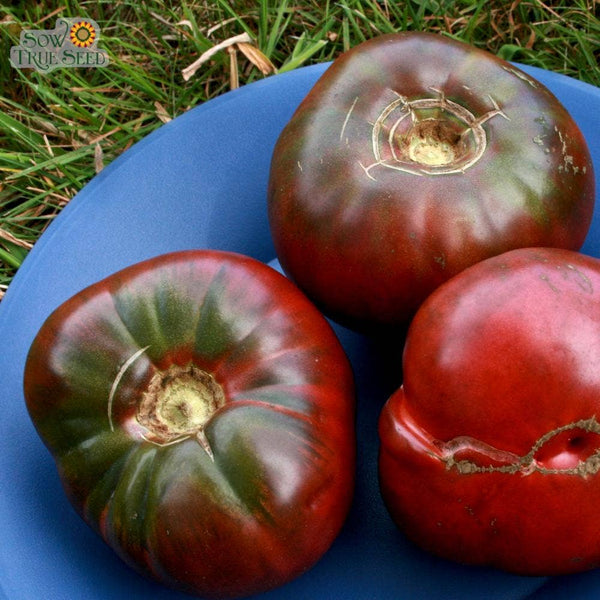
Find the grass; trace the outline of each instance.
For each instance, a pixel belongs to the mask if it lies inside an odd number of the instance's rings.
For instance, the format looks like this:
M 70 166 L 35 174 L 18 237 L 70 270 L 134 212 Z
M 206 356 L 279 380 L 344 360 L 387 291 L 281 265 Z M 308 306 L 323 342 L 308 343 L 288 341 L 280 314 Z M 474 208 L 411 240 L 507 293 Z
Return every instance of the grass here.
M 339 0 L 181 1 L 158 0 L 142 3 L 136 1 L 42 0 L 35 3 L 16 3 L 0 6 L 0 298 L 36 240 L 56 215 L 95 174 L 125 150 L 158 127 L 195 106 L 237 86 L 312 63 L 332 60 L 345 50 L 379 34 L 403 30 L 435 31 L 470 43 L 508 59 L 556 71 L 600 87 L 600 20 L 596 0 Z M 46 74 L 12 67 L 8 60 L 11 46 L 17 45 L 22 29 L 53 29 L 57 18 L 79 16 L 94 19 L 101 29 L 100 45 L 110 56 L 110 66 L 96 69 L 82 68 L 58 69 Z M 193 75 L 185 80 L 181 72 L 217 45 L 242 34 L 247 41 L 223 47 L 201 63 Z

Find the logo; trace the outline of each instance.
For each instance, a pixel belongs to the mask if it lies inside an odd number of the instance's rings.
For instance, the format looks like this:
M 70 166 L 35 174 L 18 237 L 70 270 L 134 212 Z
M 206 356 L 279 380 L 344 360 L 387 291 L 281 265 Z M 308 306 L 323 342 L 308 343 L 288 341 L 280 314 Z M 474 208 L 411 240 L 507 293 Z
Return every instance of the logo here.
M 109 59 L 106 51 L 97 48 L 100 30 L 96 22 L 91 19 L 78 17 L 73 19 L 60 18 L 56 20 L 55 28 L 51 30 L 23 30 L 20 35 L 19 45 L 12 47 L 10 51 L 10 61 L 12 66 L 16 68 L 32 68 L 42 73 L 46 73 L 58 68 L 71 67 L 85 67 L 89 68 L 102 67 L 108 65 Z

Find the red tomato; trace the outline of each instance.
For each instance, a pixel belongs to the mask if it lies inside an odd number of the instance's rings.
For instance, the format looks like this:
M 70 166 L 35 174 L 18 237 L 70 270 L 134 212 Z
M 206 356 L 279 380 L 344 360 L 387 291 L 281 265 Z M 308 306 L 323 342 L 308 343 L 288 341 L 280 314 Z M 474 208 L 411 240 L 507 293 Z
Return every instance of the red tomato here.
M 583 136 L 563 106 L 545 87 L 514 66 L 486 52 L 443 36 L 421 33 L 384 35 L 356 46 L 336 60 L 305 98 L 279 137 L 273 156 L 269 187 L 269 219 L 277 253 L 284 270 L 329 315 L 351 327 L 377 329 L 407 323 L 423 300 L 440 284 L 475 262 L 517 247 L 553 246 L 579 250 L 590 224 L 595 194 L 592 162 Z
M 383 495 L 392 517 L 410 538 L 428 550 L 455 561 L 488 565 L 526 575 L 547 575 L 580 571 L 600 566 L 600 337 L 600 261 L 571 251 L 556 249 L 519 249 L 474 265 L 437 289 L 419 309 L 409 329 L 403 358 L 404 384 L 387 402 L 380 417 L 380 482 Z
M 25 372 L 26 405 L 38 432 L 55 459 L 66 493 L 78 512 L 130 566 L 168 585 L 209 598 L 242 597 L 280 585 L 310 568 L 330 546 L 345 519 L 353 493 L 354 469 L 354 397 L 352 372 L 341 346 L 326 320 L 293 284 L 268 266 L 239 255 L 214 251 L 190 251 L 161 256 L 128 268 L 80 292 L 57 309 L 44 324 L 30 349 Z

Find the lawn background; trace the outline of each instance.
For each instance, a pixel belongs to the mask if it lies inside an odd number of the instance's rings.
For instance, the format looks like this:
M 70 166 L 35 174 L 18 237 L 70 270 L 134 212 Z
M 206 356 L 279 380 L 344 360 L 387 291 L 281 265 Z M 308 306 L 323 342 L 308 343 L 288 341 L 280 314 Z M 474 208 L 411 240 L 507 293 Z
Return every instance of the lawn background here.
M 313 63 L 332 60 L 343 51 L 379 34 L 406 30 L 431 31 L 462 40 L 511 60 L 551 70 L 600 86 L 600 19 L 596 0 L 447 1 L 443 0 L 348 0 L 338 1 L 291 0 L 146 2 L 124 1 L 58 1 L 4 3 L 0 8 L 0 299 L 34 242 L 70 199 L 99 171 L 137 141 L 176 116 L 213 97 L 256 80 Z M 106 68 L 62 68 L 43 75 L 30 69 L 16 69 L 9 63 L 10 47 L 18 44 L 22 29 L 53 29 L 58 17 L 86 17 L 95 20 L 101 29 L 99 47 L 107 51 L 111 62 Z M 199 64 L 194 74 L 186 80 L 181 73 L 216 46 L 220 48 Z M 243 41 L 232 45 L 232 38 Z

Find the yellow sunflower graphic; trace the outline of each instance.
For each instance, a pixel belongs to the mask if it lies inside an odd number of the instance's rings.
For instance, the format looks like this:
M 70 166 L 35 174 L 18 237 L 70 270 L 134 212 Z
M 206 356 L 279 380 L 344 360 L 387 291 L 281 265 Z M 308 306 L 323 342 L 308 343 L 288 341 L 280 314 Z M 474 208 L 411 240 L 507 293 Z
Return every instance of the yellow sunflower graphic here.
M 93 44 L 96 38 L 96 31 L 93 25 L 86 21 L 78 21 L 71 26 L 70 33 L 70 40 L 72 44 L 80 48 L 88 48 Z

